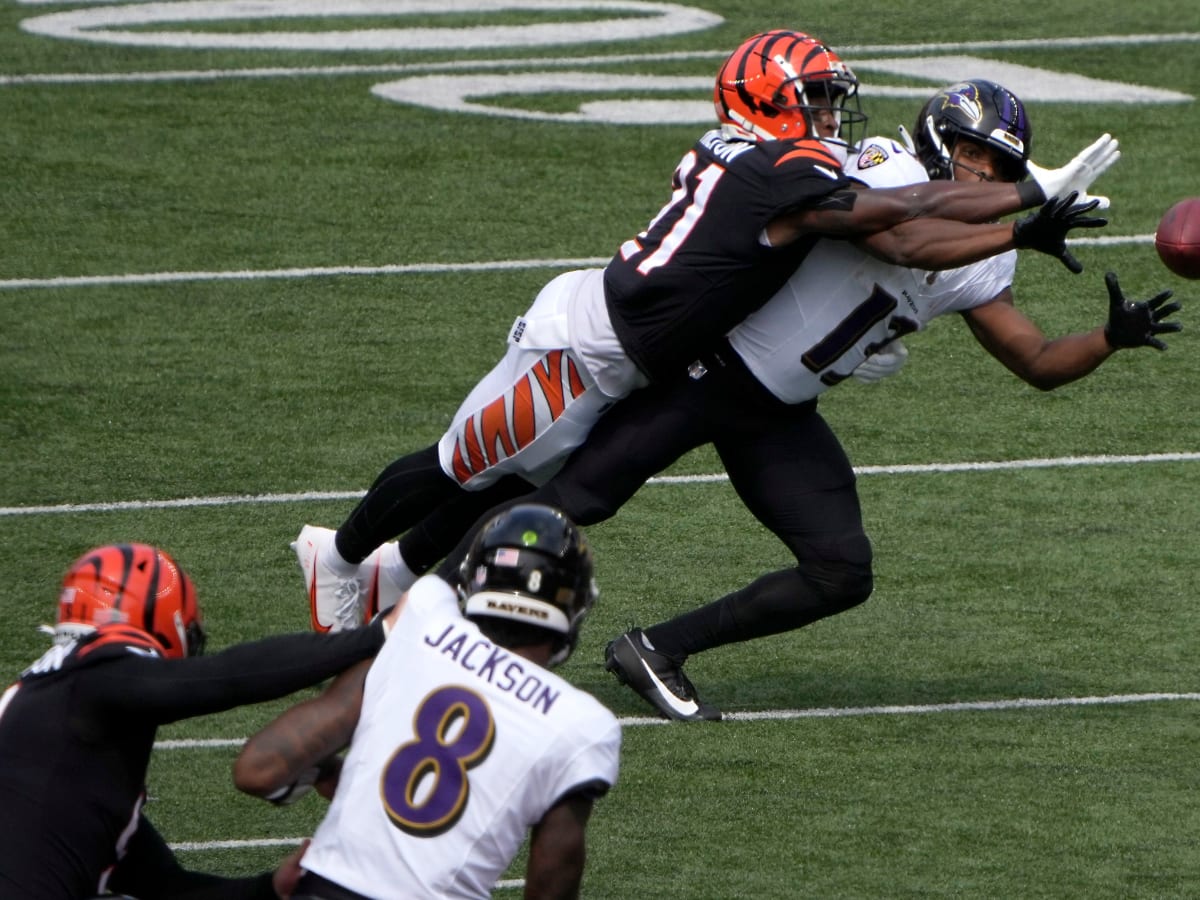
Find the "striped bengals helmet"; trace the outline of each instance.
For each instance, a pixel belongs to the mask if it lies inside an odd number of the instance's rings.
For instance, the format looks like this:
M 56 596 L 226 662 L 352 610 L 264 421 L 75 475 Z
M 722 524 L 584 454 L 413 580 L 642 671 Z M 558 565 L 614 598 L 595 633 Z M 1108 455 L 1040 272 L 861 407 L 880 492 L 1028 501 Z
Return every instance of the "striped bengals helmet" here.
M 812 117 L 812 111 L 833 109 L 838 117 L 839 127 L 845 129 L 865 123 L 866 117 L 858 107 L 858 79 L 838 55 L 815 38 L 801 32 L 774 29 L 749 38 L 731 54 L 719 71 L 714 91 L 714 103 L 719 121 L 745 140 L 793 139 L 818 136 Z M 849 133 L 841 135 L 844 142 L 853 143 Z
M 200 655 L 205 639 L 201 613 L 192 581 L 166 552 L 145 544 L 131 543 L 102 546 L 89 551 L 74 563 L 64 577 L 59 601 L 56 636 L 71 637 L 90 632 L 102 625 L 124 623 L 144 632 L 160 644 L 167 659 Z

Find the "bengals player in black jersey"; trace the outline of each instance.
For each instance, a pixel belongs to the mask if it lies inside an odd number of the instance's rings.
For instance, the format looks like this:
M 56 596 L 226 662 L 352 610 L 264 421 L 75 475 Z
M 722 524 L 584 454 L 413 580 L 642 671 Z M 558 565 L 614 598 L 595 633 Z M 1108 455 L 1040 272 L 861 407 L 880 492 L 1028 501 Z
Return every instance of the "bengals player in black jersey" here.
M 147 544 L 104 545 L 83 554 L 66 573 L 60 596 L 55 645 L 21 674 L 0 699 L 0 880 L 0 895 L 7 900 L 80 900 L 108 890 L 146 900 L 270 898 L 286 895 L 300 874 L 293 861 L 276 872 L 252 878 L 228 879 L 184 870 L 143 813 L 146 773 L 158 725 L 285 696 L 326 679 L 375 654 L 385 640 L 385 621 L 342 635 L 293 634 L 266 638 L 202 657 L 206 633 L 192 580 L 166 552 Z
M 928 272 L 889 265 L 848 241 L 822 241 L 790 278 L 785 289 L 733 329 L 685 371 L 636 392 L 606 413 L 561 470 L 524 501 L 554 504 L 580 522 L 591 525 L 612 516 L 644 482 L 695 447 L 711 442 L 744 506 L 792 552 L 795 565 L 765 574 L 723 597 L 664 621 L 620 635 L 606 647 L 605 667 L 670 719 L 720 719 L 720 710 L 701 700 L 682 666 L 695 653 L 797 629 L 863 603 L 873 590 L 872 550 L 863 522 L 852 466 L 837 437 L 816 408 L 819 393 L 847 378 L 863 360 L 941 314 L 959 312 L 982 346 L 1026 383 L 1047 391 L 1090 374 L 1119 348 L 1166 347 L 1158 336 L 1180 330 L 1180 324 L 1162 320 L 1180 308 L 1166 291 L 1146 302 L 1128 302 L 1110 272 L 1108 323 L 1051 340 L 1015 307 L 1011 288 L 1017 257 L 1015 249 L 951 271 Z M 869 184 L 904 184 L 928 178 L 1016 182 L 1028 173 L 1032 131 L 1023 103 L 995 82 L 974 78 L 935 93 L 918 116 L 913 147 L 884 138 L 871 138 L 845 168 Z M 1013 224 L 1011 230 L 1100 226 L 1102 219 L 1075 219 L 1099 201 L 1073 207 L 1070 195 Z M 423 529 L 427 535 L 445 527 L 457 504 L 446 504 Z M 449 578 L 462 551 L 456 548 L 440 571 Z M 1064 248 L 1059 257 L 1073 273 L 1082 268 Z M 399 547 L 410 558 L 408 534 Z
M 1018 244 L 1012 225 L 988 224 L 1002 215 L 1039 205 L 1049 197 L 1077 192 L 1081 208 L 1091 200 L 1082 193 L 1117 157 L 1116 143 L 1106 134 L 1061 169 L 1039 170 L 1035 180 L 1019 182 L 930 182 L 902 187 L 871 189 L 842 173 L 850 129 L 864 120 L 857 108 L 858 79 L 834 51 L 809 34 L 780 29 L 753 36 L 736 49 L 720 68 L 713 93 L 718 126 L 700 137 L 675 167 L 668 201 L 642 232 L 622 243 L 605 269 L 568 272 L 550 281 L 511 330 L 505 358 L 470 392 L 439 444 L 397 458 L 385 468 L 336 532 L 306 526 L 294 544 L 308 589 L 314 629 L 352 628 L 371 613 L 382 588 L 367 572 L 392 571 L 406 581 L 441 558 L 400 554 L 386 541 L 403 534 L 463 494 L 487 490 L 492 503 L 523 493 L 552 474 L 553 467 L 583 442 L 600 414 L 638 387 L 670 381 L 779 290 L 821 238 L 874 235 L 919 218 L 958 231 L 971 227 L 972 241 L 926 241 L 926 246 L 957 249 L 923 268 L 951 268 L 1021 245 L 1062 257 L 1066 245 L 1056 225 Z M 898 240 L 887 244 L 888 263 L 913 266 L 911 245 Z M 391 558 L 379 565 L 384 548 Z

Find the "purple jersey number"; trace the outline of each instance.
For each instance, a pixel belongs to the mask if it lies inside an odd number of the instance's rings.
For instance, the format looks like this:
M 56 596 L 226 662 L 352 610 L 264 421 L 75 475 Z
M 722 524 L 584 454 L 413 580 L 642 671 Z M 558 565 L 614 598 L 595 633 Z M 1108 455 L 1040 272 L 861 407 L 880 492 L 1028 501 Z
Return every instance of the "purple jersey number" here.
M 461 686 L 446 686 L 433 691 L 420 704 L 414 716 L 415 739 L 399 747 L 385 766 L 381 782 L 381 790 L 386 811 L 392 823 L 409 834 L 426 837 L 436 836 L 453 827 L 465 810 L 470 794 L 467 772 L 486 758 L 494 743 L 495 725 L 490 708 L 482 697 Z

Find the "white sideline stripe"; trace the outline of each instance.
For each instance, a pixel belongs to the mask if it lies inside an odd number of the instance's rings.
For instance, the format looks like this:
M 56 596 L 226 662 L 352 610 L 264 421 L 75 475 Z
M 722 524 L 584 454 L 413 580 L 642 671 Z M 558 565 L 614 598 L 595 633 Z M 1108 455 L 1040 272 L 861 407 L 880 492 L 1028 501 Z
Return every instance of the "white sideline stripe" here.
M 765 710 L 750 712 L 724 713 L 724 721 L 778 721 L 814 718 L 833 718 L 880 715 L 914 715 L 956 712 L 997 711 L 1178 701 L 1200 701 L 1200 692 L 1166 693 L 1168 692 L 1056 698 L 1020 698 L 1008 700 L 970 701 L 916 705 L 891 705 L 860 707 Z M 240 747 L 246 742 L 245 738 L 223 739 L 186 739 L 157 741 L 154 746 L 155 750 L 202 749 Z M 657 717 L 620 717 L 620 726 L 673 725 L 673 721 Z
M 264 847 L 294 847 L 302 843 L 307 838 L 299 837 L 282 838 L 229 840 L 194 842 L 178 842 L 170 843 L 169 847 L 176 852 L 187 852 Z M 524 879 L 498 880 L 496 888 L 515 888 L 524 886 Z
M 517 270 L 539 268 L 584 268 L 602 266 L 609 262 L 609 257 L 542 259 L 470 262 L 448 264 L 428 263 L 398 264 L 375 266 L 346 266 L 291 268 L 270 270 L 203 271 L 147 273 L 89 276 L 59 276 L 41 279 L 0 279 L 0 289 L 11 289 L 101 286 L 119 284 L 155 284 L 204 281 L 232 281 L 305 278 L 356 275 L 437 274 L 482 271 Z
M 854 469 L 856 475 L 930 474 L 964 472 L 973 472 L 1171 462 L 1187 462 L 1200 460 L 1200 452 L 1168 452 L 1154 454 L 1077 456 L 1000 461 L 859 466 Z M 306 492 L 286 494 L 233 495 L 140 501 L 119 501 L 85 504 L 65 504 L 41 506 L 0 507 L 0 517 L 50 514 L 228 506 L 236 505 L 305 502 L 327 500 L 357 500 L 363 496 L 364 491 L 338 491 L 334 492 Z M 697 475 L 657 476 L 648 480 L 647 484 L 697 484 L 727 482 L 729 477 L 724 473 Z
M 892 705 L 860 707 L 767 710 L 755 712 L 733 712 L 724 714 L 724 721 L 744 722 L 884 715 L 916 715 L 955 712 L 981 712 L 1177 701 L 1200 701 L 1200 692 L 1156 693 L 1060 698 L 1021 698 L 1009 700 L 956 702 L 919 705 Z M 282 847 L 298 845 L 304 839 L 297 838 L 256 839 L 171 843 L 171 848 L 177 852 L 260 847 Z M 155 744 L 155 750 L 242 746 L 245 739 L 164 740 Z M 663 725 L 678 724 L 665 719 L 646 717 L 623 717 L 618 720 L 622 726 Z M 498 881 L 497 888 L 518 888 L 524 885 L 524 879 Z M 721 727 L 714 725 L 702 726 L 686 725 L 682 727 Z
M 890 705 L 869 707 L 775 710 L 726 714 L 725 719 L 739 721 L 788 720 L 806 718 L 831 718 L 876 715 L 906 715 L 951 712 L 997 711 L 1083 706 L 1112 705 L 1169 701 L 1200 701 L 1200 692 L 1156 693 L 1064 698 L 1020 698 L 1011 700 L 962 702 L 920 705 Z
M 577 258 L 514 260 L 453 263 L 419 263 L 372 266 L 341 266 L 290 268 L 263 270 L 191 271 L 80 276 L 57 276 L 46 278 L 0 279 L 0 290 L 11 290 L 218 281 L 276 280 L 339 276 L 368 276 L 418 274 L 447 274 L 478 271 L 520 270 L 542 268 L 578 269 L 605 266 L 611 257 L 585 257 Z M 1066 240 L 1071 246 L 1105 246 L 1153 244 L 1154 234 L 1073 238 Z

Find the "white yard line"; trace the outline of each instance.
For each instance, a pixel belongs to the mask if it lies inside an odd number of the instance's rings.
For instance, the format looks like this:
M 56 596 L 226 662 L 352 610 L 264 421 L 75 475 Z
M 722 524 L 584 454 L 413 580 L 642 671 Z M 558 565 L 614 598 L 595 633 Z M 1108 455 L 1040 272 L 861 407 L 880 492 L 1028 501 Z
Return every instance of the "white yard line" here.
M 798 719 L 855 717 L 889 715 L 921 715 L 962 712 L 984 712 L 1089 706 L 1123 705 L 1154 702 L 1200 701 L 1200 692 L 1166 693 L 1152 693 L 1050 698 L 1023 698 L 912 705 L 885 705 L 879 706 L 765 710 L 749 712 L 729 712 L 724 714 L 724 722 L 786 721 Z M 234 748 L 243 746 L 247 738 L 162 740 L 155 743 L 155 751 Z M 658 717 L 623 717 L 618 720 L 623 727 L 673 725 L 677 723 Z M 686 727 L 715 727 L 687 725 Z
M 329 266 L 259 270 L 187 271 L 144 273 L 121 273 L 85 276 L 57 276 L 45 278 L 0 279 L 0 290 L 14 290 L 179 283 L 184 282 L 278 280 L 355 275 L 366 276 L 382 276 L 416 274 L 451 274 L 463 272 L 517 270 L 544 268 L 574 269 L 605 266 L 609 261 L 609 257 L 583 257 L 578 258 L 538 259 L 449 263 L 419 263 L 372 266 Z M 1154 234 L 1139 235 L 1068 239 L 1067 244 L 1077 246 L 1111 246 L 1123 244 L 1153 244 Z
M 1181 451 L 1132 455 L 1097 455 L 972 462 L 951 462 L 865 466 L 854 467 L 858 476 L 881 475 L 932 474 L 1082 467 L 1200 461 L 1200 452 Z M 363 490 L 351 491 L 316 491 L 293 493 L 249 495 L 224 495 L 155 500 L 134 500 L 91 503 L 68 503 L 52 505 L 0 507 L 0 517 L 103 512 L 175 508 L 192 508 L 263 504 L 275 504 L 332 500 L 356 500 L 364 494 Z M 652 477 L 647 484 L 696 484 L 727 482 L 728 476 L 723 473 Z
M 1175 693 L 1118 694 L 1105 696 L 1050 698 L 1022 698 L 1007 700 L 973 701 L 919 705 L 892 705 L 860 707 L 766 710 L 751 712 L 725 713 L 725 722 L 775 721 L 814 718 L 832 718 L 889 715 L 921 715 L 962 712 L 987 712 L 1087 706 L 1115 705 L 1154 702 L 1200 701 L 1200 692 Z M 172 843 L 171 848 L 177 851 L 201 851 L 261 847 L 287 847 L 299 845 L 301 837 Z M 157 751 L 168 750 L 242 746 L 243 738 L 232 739 L 186 740 L 159 741 L 155 746 Z M 678 725 L 660 718 L 644 717 L 624 717 L 619 720 L 623 727 L 650 725 Z M 500 881 L 498 888 L 517 888 L 523 886 L 523 879 Z M 718 725 L 679 724 L 678 727 L 697 728 L 723 727 Z

